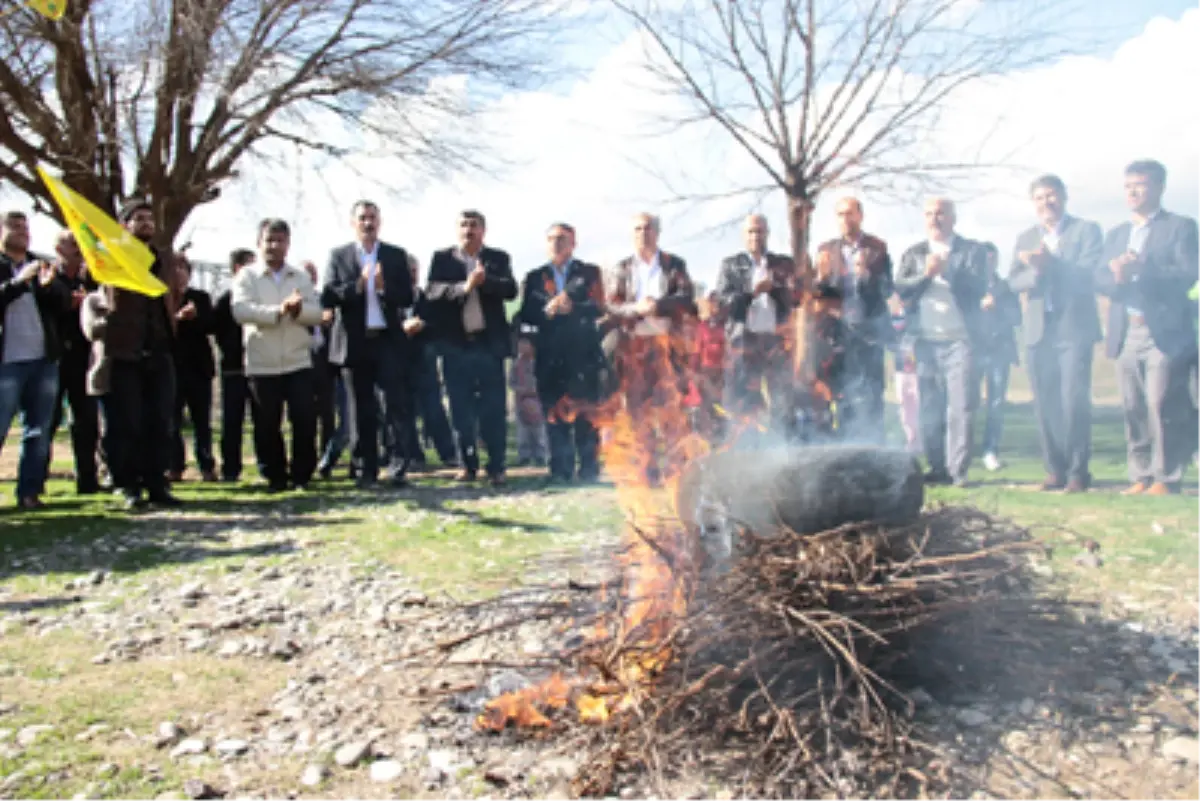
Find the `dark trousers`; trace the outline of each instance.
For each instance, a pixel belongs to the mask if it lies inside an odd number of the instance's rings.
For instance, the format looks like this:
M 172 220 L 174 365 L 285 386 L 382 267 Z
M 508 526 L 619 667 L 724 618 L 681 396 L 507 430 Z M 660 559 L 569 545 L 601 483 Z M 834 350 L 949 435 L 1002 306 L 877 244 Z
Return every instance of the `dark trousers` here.
M 438 373 L 436 355 L 427 345 L 416 348 L 410 370 L 414 382 L 412 393 L 415 409 L 421 421 L 422 434 L 425 440 L 431 441 L 443 464 L 452 463 L 456 457 L 456 448 L 453 434 L 443 401 L 442 383 Z
M 324 455 L 329 451 L 338 433 L 336 394 L 336 373 L 326 360 L 314 358 L 314 399 L 316 420 L 320 430 L 318 453 Z
M 99 442 L 99 413 L 96 398 L 87 394 L 87 374 L 88 366 L 86 357 L 81 359 L 69 355 L 64 357 L 59 366 L 59 390 L 51 425 L 50 436 L 51 446 L 63 419 L 64 398 L 70 407 L 70 434 L 75 466 L 76 493 L 95 493 L 99 488 L 97 457 Z
M 406 441 L 409 433 L 405 423 L 407 408 L 403 382 L 403 346 L 396 336 L 386 332 L 367 338 L 367 351 L 351 365 L 344 367 L 342 373 L 347 394 L 348 428 L 352 457 L 352 468 L 362 480 L 373 481 L 378 477 L 380 440 L 379 434 L 380 406 L 376 394 L 377 387 L 383 394 L 384 443 L 390 455 L 388 473 L 391 480 L 403 479 L 407 470 L 407 456 L 414 448 Z
M 1003 355 L 985 354 L 976 355 L 976 368 L 984 395 L 985 422 L 982 449 L 983 453 L 999 455 L 1006 407 L 1006 396 L 1010 378 L 1011 366 L 1009 359 Z
M 246 410 L 249 405 L 252 420 L 251 425 L 256 429 L 253 419 L 255 406 L 251 403 L 248 379 L 243 374 L 226 374 L 221 376 L 221 392 L 222 422 L 220 447 L 221 451 L 221 478 L 230 481 L 239 480 L 243 465 L 243 438 Z
M 482 437 L 487 452 L 488 460 L 486 470 L 491 477 L 503 474 L 506 468 L 507 426 L 507 389 L 504 372 L 503 359 L 485 344 L 478 342 L 464 344 L 443 344 L 443 364 L 450 404 L 451 421 L 456 432 L 463 466 L 468 471 L 477 471 L 480 465 L 477 444 Z
M 973 412 L 977 395 L 970 343 L 963 341 L 936 342 L 921 340 L 916 343 L 921 428 L 925 456 L 933 473 L 949 476 L 957 481 L 966 481 L 971 456 Z
M 294 486 L 302 486 L 308 483 L 316 467 L 315 417 L 312 368 L 307 368 L 277 376 L 249 376 L 249 386 L 254 406 L 254 438 L 259 461 L 264 476 L 272 488 L 280 489 L 286 486 L 289 479 Z M 292 449 L 290 466 L 287 457 L 282 432 L 283 411 L 285 403 L 291 429 Z
M 112 361 L 110 376 L 110 390 L 105 401 L 110 464 L 114 485 L 129 494 L 139 494 L 144 490 L 153 495 L 167 492 L 166 475 L 172 437 L 175 385 L 173 359 L 165 353 L 148 356 L 136 361 Z
M 185 407 L 193 428 L 193 452 L 200 470 L 207 473 L 214 470 L 215 463 L 212 451 L 212 379 L 202 374 L 192 374 L 185 368 L 176 367 L 177 384 L 175 396 L 173 426 L 173 437 L 170 470 L 181 473 L 186 469 L 186 454 L 182 426 Z
M 835 393 L 837 397 L 838 438 L 844 441 L 882 445 L 885 438 L 884 418 L 885 364 L 884 347 L 855 338 L 852 334 L 846 343 L 840 374 L 835 381 Z
M 1089 342 L 1062 342 L 1047 337 L 1029 349 L 1027 364 L 1033 393 L 1045 470 L 1047 474 L 1063 481 L 1077 480 L 1086 484 L 1090 480 L 1089 467 L 1091 444 L 1092 403 L 1091 392 L 1094 345 Z
M 539 399 L 543 410 L 547 412 L 546 428 L 549 453 L 549 470 L 551 477 L 571 481 L 578 471 L 579 477 L 586 481 L 596 480 L 600 473 L 598 460 L 599 438 L 598 431 L 586 411 L 577 411 L 571 421 L 561 420 L 554 411 L 565 396 L 586 402 L 592 402 L 598 393 L 598 378 L 590 381 L 579 381 L 578 367 L 572 368 L 569 363 L 559 362 L 559 370 L 539 372 L 537 379 Z M 588 389 L 575 393 L 569 391 L 573 384 L 585 385 Z

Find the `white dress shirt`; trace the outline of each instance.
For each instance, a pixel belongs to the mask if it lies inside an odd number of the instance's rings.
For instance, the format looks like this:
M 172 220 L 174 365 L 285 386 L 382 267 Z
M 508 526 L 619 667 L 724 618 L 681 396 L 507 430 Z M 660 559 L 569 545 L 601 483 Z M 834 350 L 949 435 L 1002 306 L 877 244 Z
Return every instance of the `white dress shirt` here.
M 776 329 L 776 318 L 775 300 L 767 292 L 754 296 L 747 310 L 746 325 L 748 331 L 757 334 L 773 334 Z M 761 258 L 756 260 L 753 255 L 747 253 L 754 266 L 751 282 L 751 293 L 759 282 L 770 277 L 765 253 Z
M 639 303 L 647 299 L 661 300 L 661 288 L 662 270 L 660 254 L 657 251 L 650 262 L 643 261 L 639 255 L 634 253 L 631 268 L 635 301 Z M 650 316 L 639 320 L 633 331 L 634 336 L 657 336 L 669 333 L 668 321 L 658 317 Z
M 1149 235 L 1151 223 L 1161 214 L 1161 209 L 1147 216 L 1142 223 L 1132 222 L 1127 249 L 1141 257 Z M 1127 314 L 1142 315 L 1142 310 L 1131 306 L 1126 306 Z M 1135 275 L 1131 280 L 1136 282 L 1139 276 Z
M 377 241 L 370 251 L 366 251 L 360 244 L 356 248 L 361 266 L 368 271 L 367 286 L 367 330 L 380 330 L 386 328 L 386 319 L 383 311 L 379 293 L 376 289 L 376 277 L 379 268 L 378 261 L 378 253 L 379 245 Z

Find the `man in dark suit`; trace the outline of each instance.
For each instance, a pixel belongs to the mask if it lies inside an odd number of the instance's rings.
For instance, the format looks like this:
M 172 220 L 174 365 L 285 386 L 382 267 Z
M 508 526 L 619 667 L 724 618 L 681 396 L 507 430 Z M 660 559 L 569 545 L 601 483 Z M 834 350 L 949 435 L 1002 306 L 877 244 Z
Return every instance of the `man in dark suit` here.
M 330 333 L 329 362 L 342 367 L 348 401 L 350 444 L 360 486 L 374 485 L 379 472 L 378 413 L 375 387 L 382 389 L 388 432 L 396 443 L 404 436 L 407 410 L 403 388 L 403 310 L 413 304 L 413 289 L 406 250 L 379 241 L 380 214 L 377 204 L 361 200 L 352 207 L 352 219 L 357 241 L 331 251 L 321 300 L 325 307 L 337 310 Z M 403 444 L 394 449 L 388 476 L 394 485 L 406 485 L 406 455 L 411 450 Z
M 1092 403 L 1091 392 L 1093 354 L 1101 332 L 1096 306 L 1094 277 L 1103 255 L 1103 235 L 1098 224 L 1066 214 L 1067 190 L 1059 176 L 1044 175 L 1035 179 L 1029 189 L 1039 223 L 1018 236 L 1008 282 L 1010 289 L 1027 296 L 1022 335 L 1028 352 L 1027 364 L 1037 417 L 1046 475 L 1042 488 L 1048 491 L 1062 489 L 1074 493 L 1086 491 L 1090 482 L 1090 464 Z
M 691 342 L 686 342 L 682 330 L 685 317 L 698 315 L 694 286 L 682 258 L 659 249 L 661 222 L 656 215 L 641 213 L 634 218 L 634 254 L 619 261 L 606 278 L 606 312 L 600 323 L 603 349 L 617 386 L 624 391 L 624 403 L 639 433 L 644 437 L 641 446 L 649 461 L 645 478 L 652 484 L 658 483 L 665 473 L 681 467 L 681 461 L 660 464 L 653 458 L 660 442 L 678 443 L 686 433 L 684 414 L 659 415 L 659 409 L 678 407 L 686 390 L 688 352 Z
M 910 323 L 914 332 L 920 397 L 920 416 L 925 455 L 930 467 L 926 480 L 930 483 L 952 483 L 963 487 L 967 482 L 972 446 L 972 419 L 978 395 L 972 348 L 978 336 L 979 315 L 987 287 L 985 253 L 978 243 L 955 234 L 956 215 L 953 201 L 936 197 L 926 202 L 924 212 L 928 239 L 909 248 L 904 254 L 895 281 L 898 294 L 914 315 Z
M 728 351 L 723 404 L 728 411 L 739 418 L 765 409 L 767 405 L 763 392 L 764 380 L 770 400 L 772 428 L 781 432 L 785 417 L 791 407 L 792 378 L 789 357 L 783 345 L 782 329 L 790 319 L 794 300 L 795 268 L 792 258 L 767 251 L 769 228 L 765 215 L 755 214 L 747 217 L 743 229 L 745 250 L 722 261 L 716 289 L 726 321 Z
M 1096 288 L 1111 299 L 1106 340 L 1107 355 L 1116 359 L 1125 419 L 1130 487 L 1127 494 L 1167 495 L 1179 492 L 1181 478 L 1196 441 L 1195 420 L 1188 397 L 1188 378 L 1198 352 L 1187 294 L 1199 275 L 1197 221 L 1162 210 L 1161 201 L 1167 170 L 1157 161 L 1136 161 L 1125 169 L 1125 193 L 1133 219 L 1110 230 L 1105 241 L 1103 263 L 1096 271 Z
M 508 253 L 483 245 L 487 222 L 481 212 L 470 210 L 461 213 L 458 224 L 459 246 L 435 252 L 427 276 L 428 323 L 441 347 L 453 426 L 456 430 L 463 470 L 458 479 L 474 482 L 479 468 L 478 441 L 482 437 L 489 457 L 485 470 L 494 487 L 505 484 L 507 433 L 507 390 L 503 362 L 513 351 L 504 302 L 517 298 L 518 290 Z
M 838 436 L 845 440 L 882 444 L 884 440 L 885 347 L 891 339 L 892 329 L 887 300 L 892 294 L 893 268 L 886 242 L 862 231 L 863 209 L 859 199 L 848 197 L 839 200 L 835 208 L 841 236 L 818 247 L 817 272 L 813 294 L 816 298 L 837 300 L 833 312 L 837 317 L 842 356 L 841 364 L 831 389 L 837 400 Z
M 601 372 L 603 365 L 597 321 L 604 310 L 604 292 L 602 274 L 597 266 L 574 259 L 575 229 L 566 223 L 555 223 L 547 233 L 550 262 L 526 275 L 519 318 L 535 329 L 536 354 L 535 371 L 539 399 L 547 417 L 546 423 L 550 455 L 550 480 L 558 482 L 571 482 L 577 474 L 582 481 L 595 481 L 599 475 L 598 448 L 600 440 L 589 409 L 599 400 Z
M 210 337 L 215 327 L 212 299 L 206 291 L 189 286 L 193 267 L 184 255 L 178 254 L 175 259 L 176 301 L 176 334 L 173 350 L 176 379 L 174 410 L 174 426 L 171 459 L 171 481 L 180 481 L 186 468 L 186 453 L 182 429 L 183 413 L 186 408 L 193 427 L 194 454 L 204 481 L 213 482 L 217 480 L 212 449 L 212 384 L 216 373 Z

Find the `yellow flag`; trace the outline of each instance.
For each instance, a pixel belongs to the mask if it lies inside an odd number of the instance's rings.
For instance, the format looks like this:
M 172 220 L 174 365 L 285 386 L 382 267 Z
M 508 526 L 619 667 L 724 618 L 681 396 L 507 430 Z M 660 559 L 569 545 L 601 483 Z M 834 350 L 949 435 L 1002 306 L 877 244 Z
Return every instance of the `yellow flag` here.
M 167 290 L 167 286 L 150 272 L 155 257 L 146 245 L 135 238 L 110 217 L 60 181 L 50 175 L 40 164 L 37 171 L 57 203 L 84 256 L 91 276 L 96 282 L 154 297 L 162 296 Z
M 66 8 L 66 0 L 26 0 L 26 5 L 51 20 L 58 20 L 64 15 Z

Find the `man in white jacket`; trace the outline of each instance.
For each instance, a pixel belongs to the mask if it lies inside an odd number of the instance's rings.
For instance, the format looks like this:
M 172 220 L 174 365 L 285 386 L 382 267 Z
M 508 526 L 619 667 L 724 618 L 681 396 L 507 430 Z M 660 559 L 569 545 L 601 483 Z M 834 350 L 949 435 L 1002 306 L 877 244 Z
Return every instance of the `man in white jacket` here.
M 304 490 L 316 467 L 314 383 L 310 327 L 321 323 L 321 309 L 312 280 L 303 269 L 285 263 L 290 245 L 290 227 L 281 219 L 264 219 L 259 226 L 258 242 L 261 264 L 247 266 L 238 273 L 232 287 L 232 311 L 235 321 L 243 326 L 246 374 L 254 407 L 254 440 L 271 493 L 287 490 L 290 478 L 291 487 Z M 281 428 L 285 402 L 292 433 L 292 456 L 289 470 Z

